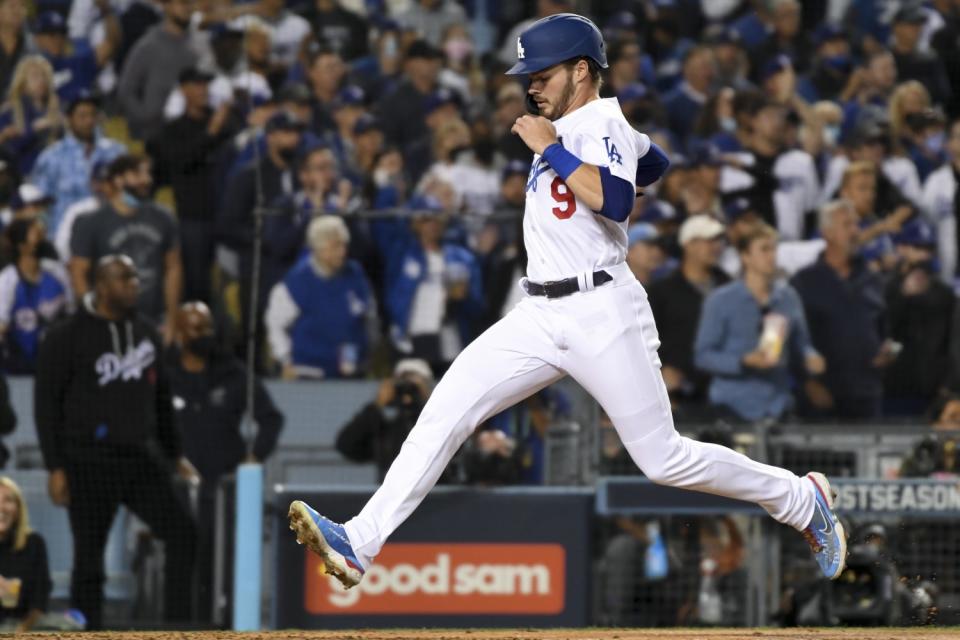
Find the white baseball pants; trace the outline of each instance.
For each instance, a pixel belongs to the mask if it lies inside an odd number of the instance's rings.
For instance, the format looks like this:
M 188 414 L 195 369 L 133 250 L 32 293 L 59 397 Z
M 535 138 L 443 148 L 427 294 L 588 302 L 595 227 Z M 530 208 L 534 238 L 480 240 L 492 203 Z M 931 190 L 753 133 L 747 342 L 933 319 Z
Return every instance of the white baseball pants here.
M 646 293 L 624 263 L 607 269 L 615 280 L 593 289 L 592 280 L 581 275 L 581 292 L 561 298 L 526 297 L 507 315 L 467 346 L 440 380 L 383 481 L 359 515 L 344 524 L 357 558 L 367 567 L 389 537 L 423 500 L 463 442 L 483 421 L 569 374 L 598 401 L 611 419 L 630 456 L 647 477 L 654 482 L 758 503 L 777 520 L 801 530 L 812 520 L 815 498 L 813 484 L 786 470 L 756 462 L 727 448 L 681 437 L 674 428 L 667 392 L 660 373 L 659 339 Z

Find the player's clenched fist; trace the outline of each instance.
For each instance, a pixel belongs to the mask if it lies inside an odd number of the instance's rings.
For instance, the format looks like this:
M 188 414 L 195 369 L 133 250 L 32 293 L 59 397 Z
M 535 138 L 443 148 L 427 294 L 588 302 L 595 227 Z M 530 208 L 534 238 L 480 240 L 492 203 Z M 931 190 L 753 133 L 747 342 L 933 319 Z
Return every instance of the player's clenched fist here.
M 545 148 L 557 141 L 556 129 L 551 121 L 541 116 L 525 115 L 518 118 L 510 131 L 519 135 L 524 142 L 534 153 L 542 155 Z

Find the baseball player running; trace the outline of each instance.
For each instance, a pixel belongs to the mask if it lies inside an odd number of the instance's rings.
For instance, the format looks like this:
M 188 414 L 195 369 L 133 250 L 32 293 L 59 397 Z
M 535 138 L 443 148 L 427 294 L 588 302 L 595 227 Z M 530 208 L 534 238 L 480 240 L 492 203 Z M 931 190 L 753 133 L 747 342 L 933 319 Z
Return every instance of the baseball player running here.
M 819 472 L 800 477 L 788 471 L 756 462 L 727 448 L 680 437 L 674 426 L 667 392 L 659 371 L 658 336 L 646 293 L 625 264 L 627 219 L 635 198 L 635 186 L 651 185 L 669 166 L 663 151 L 629 125 L 615 99 L 599 99 L 600 69 L 608 67 L 601 33 L 589 19 L 575 14 L 558 14 L 536 21 L 518 37 L 516 64 L 506 73 L 529 76 L 528 108 L 534 115 L 520 116 L 512 128 L 535 154 L 527 185 L 523 232 L 528 256 L 528 276 L 519 282 L 527 295 L 506 316 L 465 348 L 438 384 L 380 486 L 358 516 L 341 525 L 328 520 L 301 501 L 292 502 L 288 516 L 299 541 L 321 556 L 328 571 L 348 589 L 358 583 L 391 534 L 423 500 L 461 444 L 486 419 L 569 374 L 584 387 L 610 416 L 630 456 L 648 478 L 657 483 L 755 502 L 775 519 L 798 530 L 809 543 L 825 576 L 836 579 L 844 567 L 847 539 L 833 509 L 834 498 L 828 480 Z

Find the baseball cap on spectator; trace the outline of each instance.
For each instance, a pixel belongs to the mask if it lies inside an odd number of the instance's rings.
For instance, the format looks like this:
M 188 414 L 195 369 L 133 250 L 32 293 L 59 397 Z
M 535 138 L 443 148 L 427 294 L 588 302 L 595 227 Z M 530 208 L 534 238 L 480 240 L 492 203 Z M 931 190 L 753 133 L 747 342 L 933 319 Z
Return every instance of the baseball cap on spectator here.
M 184 84 L 197 83 L 208 84 L 213 80 L 214 75 L 195 66 L 184 68 L 178 75 L 178 84 Z
M 301 131 L 305 128 L 303 123 L 285 110 L 281 110 L 276 113 L 267 121 L 265 129 L 267 133 L 278 131 Z
M 400 377 L 406 374 L 410 374 L 417 375 L 423 378 L 431 385 L 434 383 L 434 377 L 431 369 L 427 362 L 422 359 L 416 358 L 406 358 L 398 361 L 394 367 L 393 376 Z
M 425 115 L 428 115 L 440 107 L 451 104 L 459 108 L 461 106 L 459 96 L 452 90 L 445 88 L 439 88 L 427 97 L 424 101 L 423 106 Z
M 689 166 L 693 167 L 708 166 L 715 167 L 720 166 L 723 162 L 723 156 L 719 148 L 714 145 L 709 143 L 705 143 L 697 146 L 693 151 L 689 159 Z
M 406 52 L 406 59 L 409 60 L 418 58 L 431 60 L 434 59 L 442 59 L 443 55 L 440 51 L 425 40 L 419 39 L 410 44 Z
M 66 35 L 68 31 L 67 23 L 63 15 L 55 11 L 45 11 L 38 16 L 33 26 L 33 32 L 37 34 L 53 34 Z
M 87 90 L 79 90 L 68 103 L 65 110 L 66 115 L 71 115 L 76 108 L 78 106 L 82 104 L 90 104 L 97 108 L 100 106 L 100 99 L 93 93 Z
M 637 25 L 636 17 L 631 11 L 624 10 L 613 13 L 604 24 L 603 31 L 605 35 L 609 32 L 615 35 L 621 31 L 632 31 L 636 29 Z
M 678 237 L 678 241 L 681 246 L 684 246 L 691 241 L 700 239 L 707 240 L 712 240 L 720 237 L 724 234 L 725 228 L 723 224 L 711 216 L 705 215 L 697 215 L 689 218 L 681 225 Z
M 354 135 L 361 135 L 373 130 L 382 131 L 382 126 L 379 120 L 372 114 L 362 114 L 355 122 L 353 131 Z
M 731 224 L 735 222 L 745 215 L 756 212 L 753 205 L 748 198 L 740 197 L 733 200 L 726 204 L 724 208 L 724 212 L 729 224 Z
M 649 244 L 653 244 L 657 242 L 660 236 L 659 232 L 653 224 L 640 222 L 631 225 L 628 230 L 628 248 L 639 242 L 644 242 Z
M 879 123 L 871 121 L 867 121 L 856 126 L 850 131 L 847 142 L 850 147 L 855 148 L 868 144 L 878 142 L 886 144 L 888 140 L 887 130 Z
M 780 54 L 767 62 L 763 67 L 760 78 L 762 83 L 770 78 L 793 67 L 790 58 L 786 55 Z
M 636 82 L 628 85 L 616 96 L 621 103 L 645 98 L 649 92 L 647 88 L 643 83 Z
M 743 46 L 742 38 L 739 33 L 723 24 L 717 24 L 709 27 L 704 31 L 703 38 L 704 43 L 713 46 L 728 45 Z
M 893 243 L 899 245 L 907 245 L 919 247 L 935 247 L 937 242 L 935 231 L 929 224 L 919 218 L 914 218 L 903 225 L 900 231 L 893 236 Z
M 529 163 L 523 161 L 518 159 L 513 159 L 508 162 L 503 169 L 502 176 L 505 179 L 513 175 L 521 174 L 525 176 L 529 174 L 530 167 Z
M 817 48 L 830 41 L 847 38 L 846 32 L 841 26 L 829 23 L 822 23 L 814 32 L 813 39 L 814 43 Z
M 896 12 L 893 19 L 894 24 L 902 22 L 910 24 L 919 25 L 925 24 L 927 20 L 927 14 L 920 5 L 912 3 L 907 3 Z
M 361 87 L 354 85 L 348 85 L 339 91 L 331 105 L 333 109 L 338 109 L 351 106 L 363 106 L 365 102 L 365 93 Z
M 46 204 L 53 202 L 54 198 L 48 195 L 35 185 L 30 183 L 22 183 L 11 197 L 10 204 L 11 209 L 15 211 L 31 205 Z
M 308 88 L 302 83 L 290 83 L 282 87 L 277 94 L 277 100 L 280 102 L 291 102 L 299 104 L 310 104 L 312 100 L 311 94 Z

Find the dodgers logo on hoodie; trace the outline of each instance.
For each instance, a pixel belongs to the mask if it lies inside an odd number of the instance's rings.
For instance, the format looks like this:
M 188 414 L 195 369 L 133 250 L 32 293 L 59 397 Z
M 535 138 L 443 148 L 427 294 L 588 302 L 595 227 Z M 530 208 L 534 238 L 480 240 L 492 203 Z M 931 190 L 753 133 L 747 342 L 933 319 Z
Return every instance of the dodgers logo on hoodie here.
M 143 339 L 134 349 L 128 350 L 126 354 L 121 357 L 114 353 L 105 353 L 98 358 L 95 364 L 96 371 L 99 376 L 98 384 L 102 387 L 117 379 L 128 380 L 139 380 L 145 370 L 151 366 L 155 359 L 155 347 L 149 340 Z

